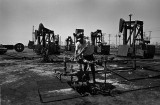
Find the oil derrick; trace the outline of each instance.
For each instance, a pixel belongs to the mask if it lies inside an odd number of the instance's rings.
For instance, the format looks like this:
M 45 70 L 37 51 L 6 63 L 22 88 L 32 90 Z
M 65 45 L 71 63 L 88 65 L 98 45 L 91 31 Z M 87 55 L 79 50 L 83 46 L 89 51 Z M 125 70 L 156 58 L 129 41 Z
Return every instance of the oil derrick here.
M 43 55 L 47 57 L 49 55 L 56 54 L 60 54 L 59 38 L 59 35 L 55 35 L 54 33 L 55 32 L 51 30 L 44 27 L 42 23 L 40 23 L 39 26 L 38 30 L 35 30 L 35 40 L 37 43 L 35 46 L 35 51 L 38 55 L 39 54 Z
M 96 46 L 95 47 L 95 51 L 94 49 L 95 53 L 100 54 L 108 55 L 110 52 L 110 45 L 107 45 L 102 42 L 103 41 L 103 37 L 102 32 L 101 30 L 98 30 L 94 32 L 91 32 L 91 39 L 92 45 Z
M 132 57 L 135 56 L 145 58 L 153 58 L 155 51 L 155 46 L 153 45 L 149 45 L 150 41 L 148 41 L 144 40 L 143 33 L 143 21 L 137 21 L 139 20 L 133 21 L 125 21 L 125 20 L 121 18 L 119 24 L 119 33 L 122 33 L 123 39 L 123 45 L 120 45 L 118 49 L 118 55 L 121 56 L 128 56 Z

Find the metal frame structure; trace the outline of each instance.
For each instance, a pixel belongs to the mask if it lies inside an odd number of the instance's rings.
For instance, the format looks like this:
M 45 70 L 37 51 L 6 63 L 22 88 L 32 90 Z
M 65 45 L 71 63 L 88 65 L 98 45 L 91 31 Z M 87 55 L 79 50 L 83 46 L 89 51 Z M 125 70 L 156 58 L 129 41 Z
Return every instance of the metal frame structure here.
M 103 88 L 99 90 L 99 89 L 93 86 L 90 91 L 91 91 L 91 95 L 93 91 L 93 95 L 97 94 L 97 92 L 100 94 L 105 94 L 103 95 L 109 94 L 107 95 L 115 96 L 115 95 L 127 92 L 135 91 L 139 90 L 148 89 L 156 88 L 160 87 L 159 85 L 146 87 L 141 87 L 137 89 L 134 89 L 125 91 L 121 91 L 115 90 L 113 87 L 113 89 L 109 89 L 109 87 L 106 86 L 108 85 L 106 79 L 107 81 L 107 73 L 111 73 L 118 76 L 119 77 L 123 79 L 124 80 L 119 81 L 119 83 L 130 82 L 137 82 L 139 80 L 146 80 L 150 79 L 159 78 L 160 76 L 160 75 L 145 77 L 136 78 L 136 77 L 131 79 L 126 77 L 119 73 L 119 72 L 123 71 L 124 72 L 129 72 L 134 70 L 134 67 L 115 68 L 109 67 L 107 64 L 107 62 L 118 62 L 127 61 L 125 60 L 102 60 L 101 62 L 104 68 L 103 70 L 99 70 L 94 73 L 98 73 L 102 74 L 101 73 L 105 75 L 104 79 Z M 72 62 L 72 63 L 76 61 L 68 61 L 65 59 L 62 61 L 60 61 L 64 63 L 64 73 L 60 73 L 58 72 L 57 78 L 61 80 L 59 81 L 63 81 L 62 78 L 62 76 L 70 76 L 71 78 L 71 87 L 72 87 L 76 90 L 78 85 L 78 87 L 85 87 L 86 85 L 79 85 L 74 84 L 73 77 L 74 76 L 82 76 L 77 74 L 79 73 L 73 72 L 71 72 L 75 70 L 70 69 L 70 73 L 67 68 L 67 63 Z M 147 60 L 149 59 L 139 59 L 139 60 L 137 59 L 136 61 L 153 61 L 153 59 Z M 96 64 L 99 62 L 97 61 L 94 61 L 90 63 L 94 63 Z M 160 71 L 156 70 L 150 70 L 156 72 L 160 72 Z M 126 60 L 129 61 L 133 61 L 131 58 L 130 60 Z M 155 60 L 158 61 L 159 61 L 159 59 Z M 86 86 L 90 86 L 89 84 Z M 77 82 L 79 82 L 78 80 Z M 83 82 L 81 83 L 83 84 Z M 109 90 L 107 90 L 108 88 Z M 55 72 L 56 74 L 56 71 Z
M 66 51 L 73 51 L 74 42 L 73 41 L 71 37 L 72 36 L 67 36 L 69 37 L 65 40 L 66 42 L 66 49 L 65 47 Z
M 143 21 L 137 21 L 139 20 L 133 21 L 125 21 L 125 20 L 121 18 L 119 24 L 119 33 L 122 33 L 123 37 L 123 45 L 120 45 L 118 51 L 118 55 L 121 56 L 133 56 L 131 57 L 138 56 L 144 58 L 153 58 L 154 56 L 155 50 L 155 46 L 153 45 L 147 45 L 151 42 L 146 40 L 145 40 L 143 36 Z M 129 32 L 129 36 L 128 34 Z
M 130 46 L 132 46 L 134 42 L 133 42 L 135 38 L 135 41 L 137 41 L 136 44 L 143 43 L 143 44 L 147 43 L 151 43 L 149 42 L 144 40 L 143 35 L 143 21 L 125 21 L 125 20 L 121 18 L 120 21 L 119 32 L 120 32 L 122 33 L 123 31 L 123 45 L 127 45 L 129 43 Z M 130 33 L 128 36 L 127 32 L 130 31 Z
M 74 40 L 74 45 L 77 41 L 77 36 L 80 35 L 84 37 L 84 29 L 76 29 L 74 34 L 73 32 Z
M 103 39 L 104 41 L 103 37 L 102 32 L 101 30 L 98 30 L 94 32 L 91 32 L 91 41 L 93 46 L 94 44 L 95 48 L 95 53 L 98 54 L 102 54 L 106 55 L 110 54 L 110 45 L 107 45 L 103 43 Z
M 94 32 L 91 32 L 91 37 L 92 45 L 99 46 L 97 45 L 102 44 L 103 37 L 102 36 L 102 31 L 100 30 L 98 30 Z
M 37 41 L 37 44 L 35 48 L 36 52 L 42 54 L 46 53 L 50 55 L 51 54 L 58 54 L 60 53 L 59 48 L 60 50 L 59 41 L 59 35 L 55 35 L 53 30 L 48 29 L 44 27 L 42 23 L 40 23 L 39 26 L 38 30 L 35 30 L 35 41 Z

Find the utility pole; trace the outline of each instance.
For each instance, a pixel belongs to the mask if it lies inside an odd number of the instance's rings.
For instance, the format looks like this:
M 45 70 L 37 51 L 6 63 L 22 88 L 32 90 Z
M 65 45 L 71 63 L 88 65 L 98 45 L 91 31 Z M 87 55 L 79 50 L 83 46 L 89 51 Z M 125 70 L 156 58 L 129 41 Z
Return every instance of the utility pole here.
M 151 32 L 153 31 L 149 31 L 149 42 L 151 38 Z
M 102 36 L 102 43 L 105 43 L 105 37 L 106 33 L 103 33 Z
M 35 44 L 35 36 L 34 27 L 33 25 L 32 36 L 32 40 Z
M 146 35 L 144 31 L 143 33 L 143 38 L 147 36 L 144 35 Z
M 61 39 L 61 35 L 59 41 L 60 42 L 60 46 L 62 46 Z
M 131 44 L 131 18 L 132 14 L 129 14 L 130 20 L 130 46 Z
M 108 34 L 109 36 L 108 35 L 109 39 L 109 46 L 110 44 L 111 39 L 110 41 L 111 34 Z
M 118 35 L 119 39 L 119 46 L 120 44 L 120 39 L 121 35 L 120 34 Z
M 116 48 L 117 46 L 117 36 L 118 38 L 117 33 L 115 37 L 116 37 Z

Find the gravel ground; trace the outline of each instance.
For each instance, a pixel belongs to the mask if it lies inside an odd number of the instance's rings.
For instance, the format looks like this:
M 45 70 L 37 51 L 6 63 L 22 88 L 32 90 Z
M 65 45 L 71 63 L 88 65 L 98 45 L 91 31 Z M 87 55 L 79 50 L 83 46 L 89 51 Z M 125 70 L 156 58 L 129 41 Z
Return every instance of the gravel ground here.
M 107 83 L 109 83 L 115 86 L 117 90 L 121 91 L 122 94 L 117 94 L 116 96 L 112 96 L 106 95 L 108 96 L 98 95 L 90 95 L 85 97 L 81 97 L 67 100 L 52 102 L 46 103 L 42 103 L 39 96 L 38 91 L 37 81 L 41 81 L 41 80 L 45 81 L 52 80 L 54 81 L 55 77 L 55 70 L 63 71 L 63 63 L 45 63 L 41 62 L 41 58 L 37 58 L 30 60 L 8 58 L 6 55 L 1 55 L 0 58 L 0 88 L 1 95 L 0 93 L 1 100 L 0 100 L 2 105 L 56 105 L 160 105 L 160 88 L 145 89 L 141 90 L 134 91 L 130 91 L 128 90 L 143 88 L 141 87 L 160 85 L 160 80 L 159 78 L 140 80 L 141 81 L 125 82 L 120 82 L 120 80 L 124 80 L 110 73 L 107 74 Z M 37 56 L 32 51 L 32 50 L 27 49 L 26 48 L 24 52 L 19 54 L 25 56 L 25 55 L 30 56 Z M 96 79 L 97 82 L 104 82 L 104 74 L 99 74 Z M 122 74 L 129 78 L 134 73 L 127 72 Z M 148 73 L 152 74 L 150 72 L 144 73 L 144 71 L 139 70 L 141 74 L 141 76 L 146 76 Z M 77 64 L 70 64 L 68 67 L 72 67 L 70 66 L 73 65 L 74 69 L 78 68 Z M 8 51 L 7 54 L 12 54 L 12 53 L 16 54 L 16 52 L 14 51 Z M 68 80 L 70 79 L 66 77 L 65 77 L 62 78 Z

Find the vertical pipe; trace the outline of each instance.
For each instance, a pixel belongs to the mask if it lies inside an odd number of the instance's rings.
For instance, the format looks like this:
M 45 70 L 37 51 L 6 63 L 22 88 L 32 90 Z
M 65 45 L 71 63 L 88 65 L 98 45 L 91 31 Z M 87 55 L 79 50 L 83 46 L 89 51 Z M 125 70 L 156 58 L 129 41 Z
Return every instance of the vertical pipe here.
M 65 55 L 63 59 L 64 63 L 64 71 L 66 75 L 66 73 L 67 68 L 66 61 Z
M 129 15 L 130 19 L 130 47 L 131 45 L 131 18 L 132 14 Z
M 134 50 L 136 50 L 135 46 L 135 42 L 136 38 L 135 39 L 136 35 L 136 32 L 137 22 L 136 20 L 134 27 L 133 42 L 133 69 L 136 70 L 136 51 Z
M 105 72 L 105 85 L 106 83 L 106 70 Z
M 32 40 L 35 44 L 35 36 L 34 27 L 33 25 L 32 36 Z
M 143 33 L 143 22 L 141 25 L 141 36 L 142 42 L 144 40 Z
M 100 33 L 101 35 L 101 44 L 103 40 L 102 39 L 102 32 Z
M 149 42 L 151 38 L 151 32 L 153 31 L 149 31 Z
M 105 86 L 106 84 L 106 72 L 105 70 Z M 107 63 L 105 59 L 105 68 L 106 68 L 106 62 Z M 106 70 L 108 69 L 106 69 L 105 69 Z
M 110 38 L 111 34 L 109 34 L 108 38 L 109 36 L 109 46 L 110 44 Z
M 43 44 L 43 48 L 45 48 L 46 40 L 45 41 L 45 36 L 46 32 L 45 34 L 44 30 L 42 30 L 42 36 Z
M 127 32 L 127 26 L 126 23 L 124 27 L 123 40 L 123 45 L 127 45 L 128 41 L 127 43 L 127 35 L 128 37 Z M 130 40 L 131 40 L 131 39 L 130 38 Z M 131 45 L 130 44 L 130 46 L 131 46 Z
M 119 39 L 119 46 L 120 44 L 120 39 L 121 35 L 118 35 Z
M 40 39 L 41 40 L 39 33 L 37 37 L 38 37 L 38 45 L 42 44 L 41 43 Z
M 75 33 L 73 33 L 74 39 L 74 47 L 76 43 L 76 41 L 75 36 L 76 38 Z
M 116 49 L 117 47 L 117 36 L 118 38 L 117 33 L 115 37 L 116 37 Z
M 51 38 L 50 34 L 52 33 L 48 33 L 48 53 L 52 52 L 51 51 L 51 39 L 50 36 Z

